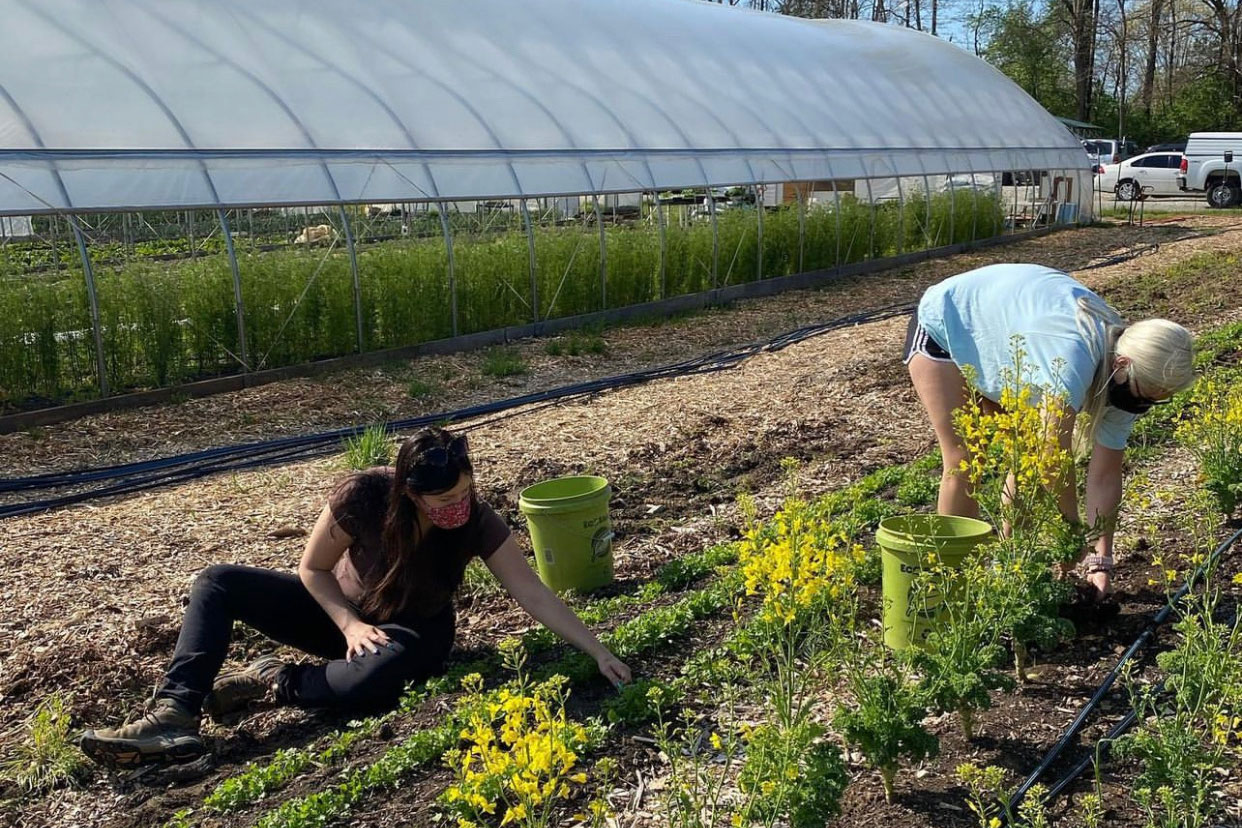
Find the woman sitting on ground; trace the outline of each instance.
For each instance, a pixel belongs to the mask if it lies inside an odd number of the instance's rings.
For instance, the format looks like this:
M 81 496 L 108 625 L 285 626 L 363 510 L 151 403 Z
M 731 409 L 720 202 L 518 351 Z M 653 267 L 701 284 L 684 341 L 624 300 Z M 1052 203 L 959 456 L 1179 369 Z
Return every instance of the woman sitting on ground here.
M 997 264 L 955 275 L 926 290 L 908 328 L 904 357 L 917 394 L 928 413 L 944 459 L 938 502 L 939 514 L 978 517 L 978 505 L 958 468 L 966 452 L 953 424 L 953 411 L 966 403 L 970 393 L 961 368 L 971 365 L 976 390 L 988 411 L 998 411 L 1002 388 L 1014 368 L 1014 336 L 1019 336 L 1027 383 L 1060 392 L 1069 403 L 1058 424 L 1062 447 L 1071 448 L 1079 414 L 1089 415 L 1078 437 L 1091 452 L 1086 477 L 1086 523 L 1095 539 L 1083 551 L 1088 579 L 1098 599 L 1108 594 L 1114 563 L 1112 553 L 1113 530 L 1121 498 L 1124 451 L 1132 426 L 1140 415 L 1193 382 L 1192 339 L 1186 328 L 1164 319 L 1147 319 L 1129 325 L 1096 294 L 1060 270 L 1032 264 Z M 1059 494 L 1059 507 L 1067 522 L 1079 523 L 1077 485 L 1071 480 Z
M 249 567 L 213 564 L 196 577 L 171 665 L 147 715 L 121 728 L 86 731 L 81 748 L 96 761 L 119 767 L 160 760 L 186 761 L 206 752 L 199 730 L 201 708 L 217 719 L 271 693 L 278 702 L 313 708 L 333 708 L 361 715 L 393 706 L 407 684 L 441 672 L 455 636 L 453 597 L 469 561 L 477 555 L 531 616 L 595 659 L 602 674 L 615 685 L 630 681 L 630 672 L 535 575 L 502 518 L 477 496 L 466 438 L 430 427 L 403 443 L 395 465 L 353 474 L 334 489 L 310 536 L 296 574 Z M 316 664 L 292 664 L 268 655 L 241 671 L 217 678 L 227 653 L 234 620 L 243 622 L 276 641 L 329 661 Z

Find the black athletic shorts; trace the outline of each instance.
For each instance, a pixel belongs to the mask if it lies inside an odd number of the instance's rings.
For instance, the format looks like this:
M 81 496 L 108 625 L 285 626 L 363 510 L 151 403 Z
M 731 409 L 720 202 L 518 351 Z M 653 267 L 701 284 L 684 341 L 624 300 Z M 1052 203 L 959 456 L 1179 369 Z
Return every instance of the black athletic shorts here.
M 931 337 L 918 321 L 917 313 L 911 315 L 907 331 L 905 344 L 903 352 L 903 362 L 907 365 L 915 354 L 920 354 L 935 361 L 944 362 L 953 362 L 949 352 Z

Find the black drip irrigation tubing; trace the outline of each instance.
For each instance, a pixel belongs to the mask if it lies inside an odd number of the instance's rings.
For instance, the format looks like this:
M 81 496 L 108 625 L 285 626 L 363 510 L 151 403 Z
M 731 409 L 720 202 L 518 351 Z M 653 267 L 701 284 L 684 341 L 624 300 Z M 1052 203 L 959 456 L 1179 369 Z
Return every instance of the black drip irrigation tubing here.
M 65 487 L 104 483 L 89 490 L 0 506 L 0 519 L 31 514 L 102 498 L 152 489 L 223 472 L 232 472 L 321 456 L 338 450 L 341 440 L 361 433 L 366 426 L 355 426 L 317 433 L 209 449 L 166 458 L 66 472 L 0 480 L 0 493 L 25 492 L 45 492 Z M 457 422 L 495 414 L 499 416 L 461 426 L 465 431 L 518 413 L 516 409 L 532 406 L 542 407 L 655 380 L 724 371 L 759 353 L 778 350 L 837 329 L 877 321 L 913 312 L 915 304 L 907 302 L 849 315 L 823 323 L 808 325 L 782 334 L 768 340 L 656 368 L 578 383 L 471 407 L 385 423 L 388 431 L 410 430 L 437 423 Z
M 1127 663 L 1153 640 L 1158 629 L 1165 624 L 1193 587 L 1228 549 L 1242 538 L 1242 528 L 1216 547 L 1213 551 L 1160 610 L 1152 618 L 1145 629 L 1121 657 L 1112 670 L 1085 704 L 1054 746 L 1010 798 L 1005 814 L 1000 817 L 1002 825 L 1007 824 L 1010 814 L 1015 813 L 1018 806 L 1029 791 L 1059 758 L 1115 683 Z M 1050 801 L 1061 794 L 1095 761 L 1107 754 L 1107 746 L 1127 731 L 1136 722 L 1137 714 L 1131 711 L 1100 740 L 1098 751 L 1091 751 L 1056 782 L 1049 790 L 1045 801 Z M 1160 692 L 1165 684 L 1162 680 L 1155 692 Z
M 1120 253 L 1075 269 L 1075 272 L 1079 272 L 1107 267 L 1122 263 L 1146 254 L 1158 252 L 1160 246 L 1157 242 L 1130 248 Z

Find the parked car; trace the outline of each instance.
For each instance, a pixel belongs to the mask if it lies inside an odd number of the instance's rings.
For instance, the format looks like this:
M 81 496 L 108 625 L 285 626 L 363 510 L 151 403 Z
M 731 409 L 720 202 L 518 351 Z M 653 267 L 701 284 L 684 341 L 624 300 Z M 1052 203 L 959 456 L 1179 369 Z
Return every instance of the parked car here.
M 1117 164 L 1104 164 L 1094 179 L 1097 191 L 1113 191 L 1119 200 L 1129 201 L 1145 196 L 1181 196 L 1178 181 L 1178 176 L 1182 155 L 1172 152 L 1158 152 L 1139 155 Z
M 1085 150 L 1094 159 L 1097 164 L 1117 164 L 1138 154 L 1138 147 L 1133 141 L 1112 139 L 1087 139 L 1082 142 Z
M 1187 144 L 1186 140 L 1173 142 L 1163 143 L 1150 146 L 1144 151 L 1145 153 L 1160 152 L 1172 152 L 1183 153 Z
M 1195 133 L 1190 136 L 1179 167 L 1178 186 L 1183 191 L 1200 191 L 1205 193 L 1208 204 L 1212 207 L 1223 208 L 1235 206 L 1242 202 L 1242 132 L 1223 133 Z

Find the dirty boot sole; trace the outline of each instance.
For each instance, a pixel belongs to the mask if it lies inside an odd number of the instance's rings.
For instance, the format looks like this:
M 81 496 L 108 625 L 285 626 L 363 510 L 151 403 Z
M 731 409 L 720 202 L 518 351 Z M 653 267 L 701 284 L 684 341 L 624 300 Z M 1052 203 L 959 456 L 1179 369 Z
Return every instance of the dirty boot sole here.
M 174 736 L 142 741 L 110 739 L 97 736 L 94 732 L 89 731 L 81 737 L 80 746 L 84 753 L 94 761 L 112 768 L 132 768 L 153 763 L 177 763 L 195 760 L 207 752 L 206 747 L 200 737 L 193 735 Z

